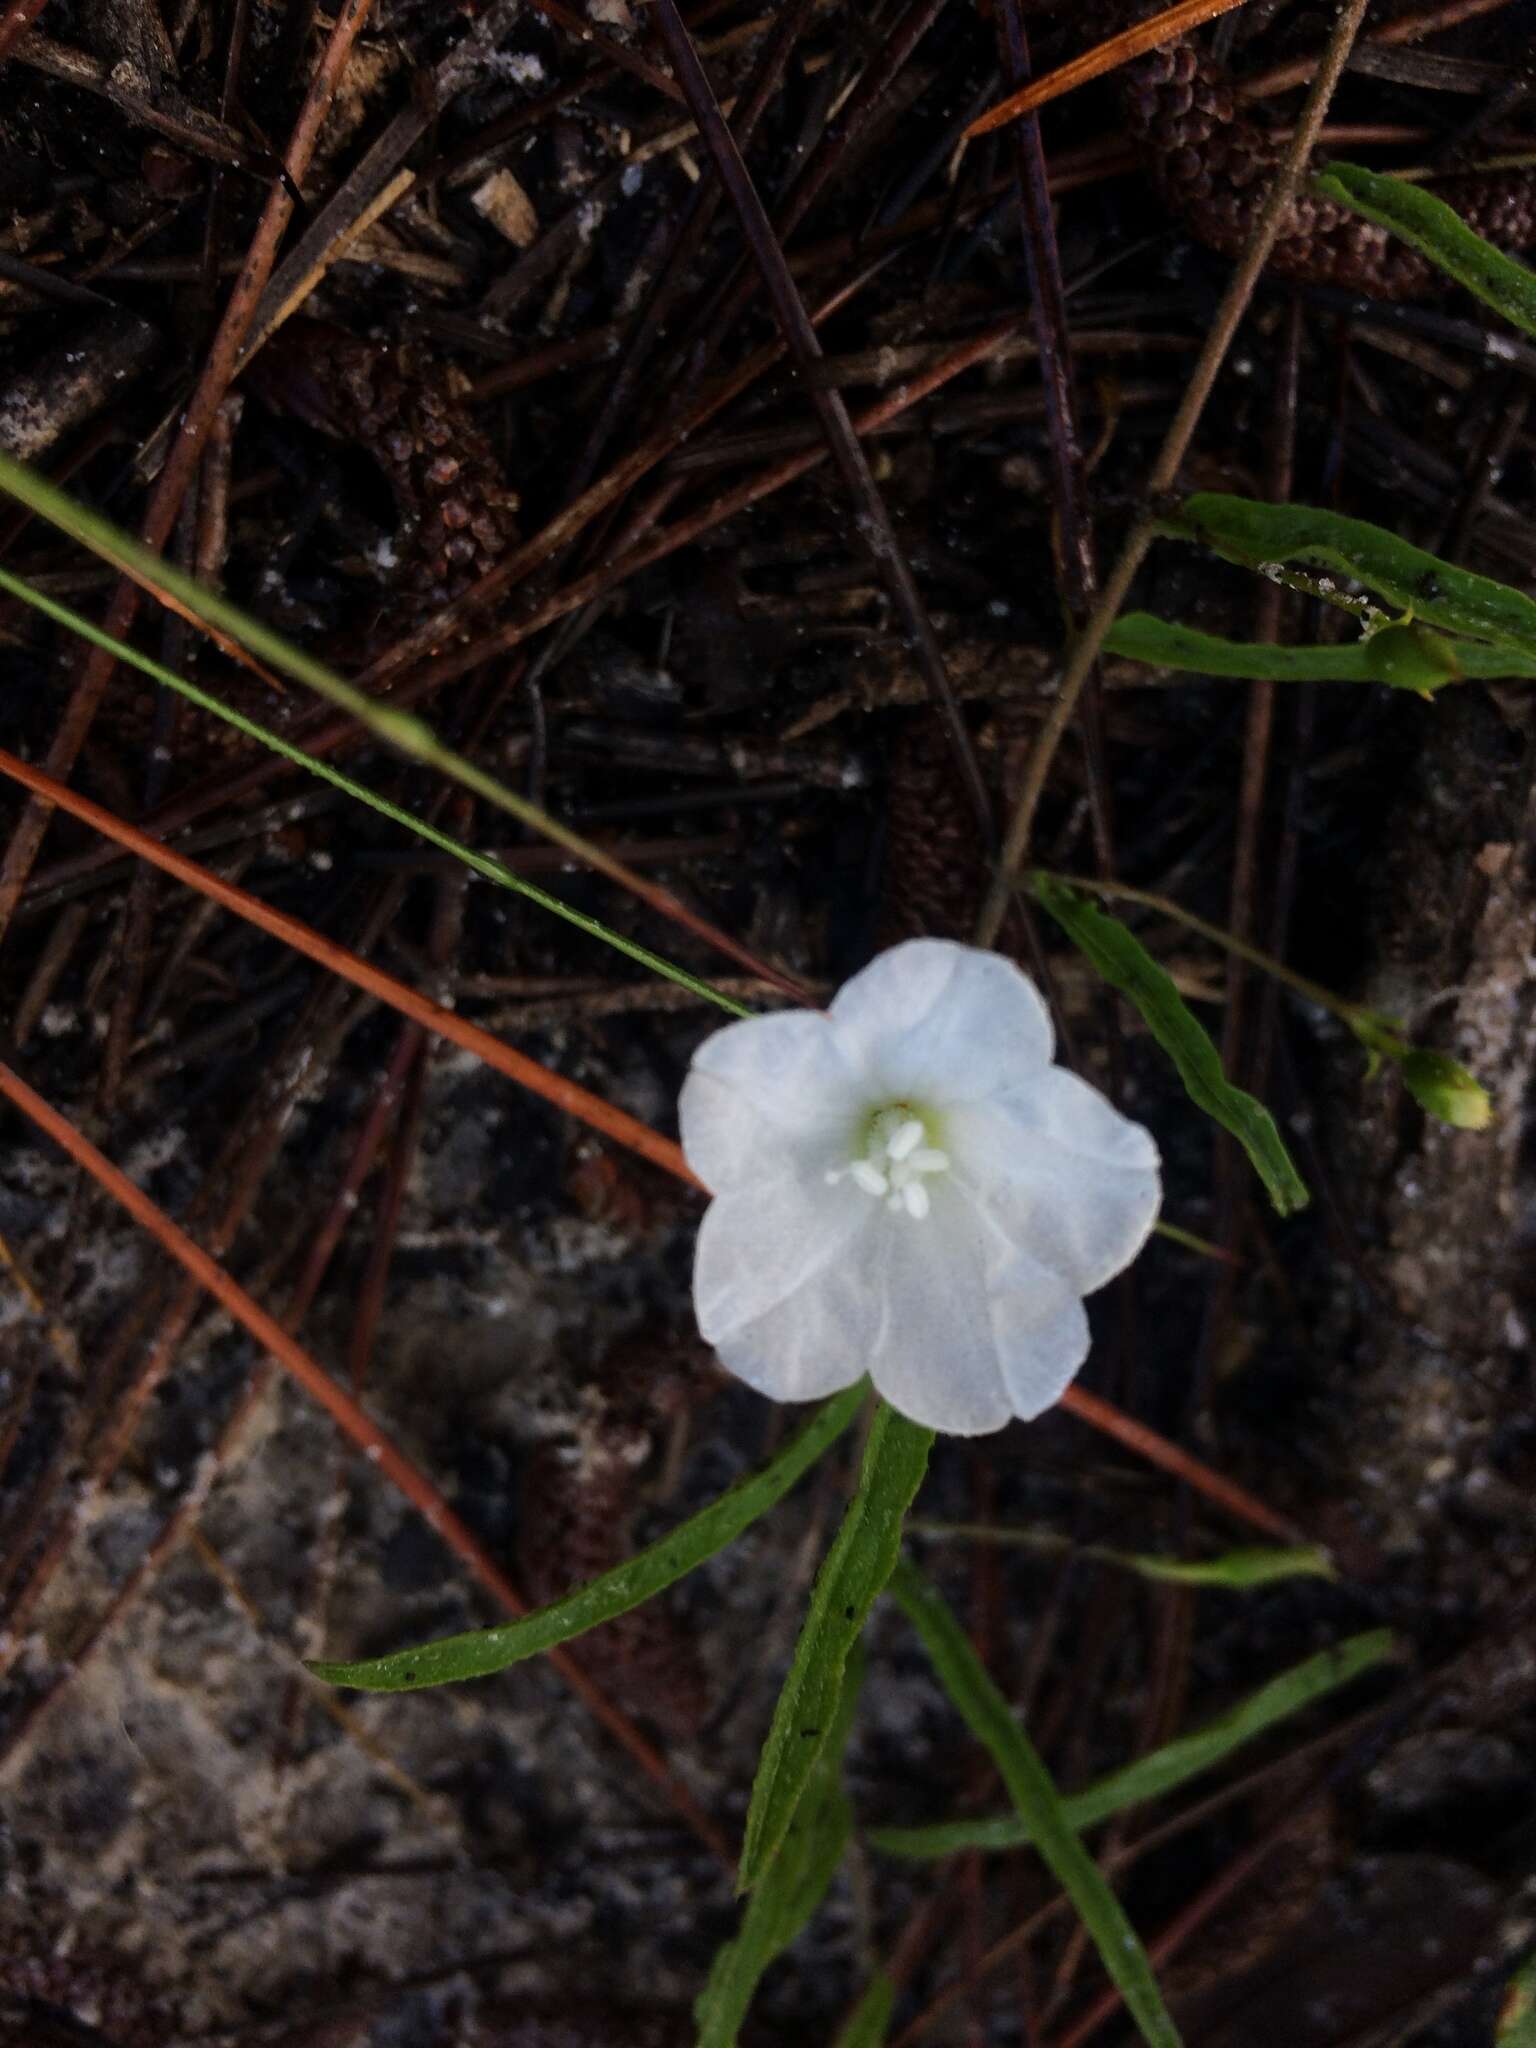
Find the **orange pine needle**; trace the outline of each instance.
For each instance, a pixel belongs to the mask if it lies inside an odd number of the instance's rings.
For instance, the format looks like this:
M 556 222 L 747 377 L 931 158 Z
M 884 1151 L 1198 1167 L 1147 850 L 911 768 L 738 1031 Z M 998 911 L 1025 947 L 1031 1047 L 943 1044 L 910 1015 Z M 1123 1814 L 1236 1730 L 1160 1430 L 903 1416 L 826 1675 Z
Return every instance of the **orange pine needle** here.
M 327 1412 L 364 1456 L 399 1490 L 507 1613 L 517 1618 L 529 1611 L 522 1595 L 440 1493 L 345 1390 L 229 1274 L 63 1116 L 4 1063 L 0 1061 L 0 1093 L 64 1150 L 168 1252 L 292 1377 Z M 666 1792 L 702 1841 L 728 1864 L 733 1855 L 724 1835 L 656 1749 L 613 1704 L 579 1664 L 558 1648 L 549 1659 L 593 1713 Z
M 585 1089 L 557 1075 L 485 1031 L 436 1004 L 308 926 L 229 883 L 31 765 L 0 748 L 0 771 L 46 800 L 439 1035 L 471 1052 L 508 1078 L 690 1184 L 700 1186 L 676 1144 Z M 1223 1476 L 1101 1398 L 1071 1386 L 1060 1404 L 1093 1428 L 1186 1483 L 1239 1520 L 1285 1542 L 1300 1540 L 1295 1527 Z M 0 1066 L 0 1092 L 13 1093 L 25 1086 Z M 237 1295 L 241 1292 L 206 1255 L 190 1247 Z M 70 1125 L 58 1119 L 72 1144 L 91 1150 Z M 323 1373 L 327 1401 L 346 1398 Z M 53 1123 L 47 1126 L 61 1144 L 67 1141 Z M 130 1183 L 123 1183 L 140 1202 L 147 1202 Z M 29 1101 L 48 1108 L 27 1090 Z
M 684 1180 L 698 1185 L 676 1144 L 578 1084 L 567 1080 L 480 1028 L 425 997 L 297 919 L 276 910 L 5 750 L 0 749 L 0 771 L 81 821 L 441 1037 L 449 1039 L 529 1091 Z
M 964 140 L 974 140 L 1127 63 L 1148 50 L 1172 40 L 1205 21 L 1243 4 L 1243 0 L 1180 0 L 1178 4 L 1118 34 L 1065 65 L 1033 81 L 974 121 L 965 131 Z

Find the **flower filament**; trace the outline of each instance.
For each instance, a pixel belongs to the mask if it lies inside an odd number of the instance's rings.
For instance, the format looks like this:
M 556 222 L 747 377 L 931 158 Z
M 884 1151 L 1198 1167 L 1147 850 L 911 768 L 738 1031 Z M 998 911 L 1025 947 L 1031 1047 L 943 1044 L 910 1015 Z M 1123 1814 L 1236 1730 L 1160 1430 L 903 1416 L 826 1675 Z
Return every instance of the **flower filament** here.
M 926 1179 L 949 1170 L 949 1155 L 929 1142 L 930 1134 L 925 1120 L 904 1102 L 878 1109 L 862 1127 L 863 1148 L 844 1166 L 829 1170 L 825 1178 L 830 1185 L 849 1177 L 865 1194 L 884 1199 L 888 1208 L 919 1221 L 928 1215 L 932 1204 Z

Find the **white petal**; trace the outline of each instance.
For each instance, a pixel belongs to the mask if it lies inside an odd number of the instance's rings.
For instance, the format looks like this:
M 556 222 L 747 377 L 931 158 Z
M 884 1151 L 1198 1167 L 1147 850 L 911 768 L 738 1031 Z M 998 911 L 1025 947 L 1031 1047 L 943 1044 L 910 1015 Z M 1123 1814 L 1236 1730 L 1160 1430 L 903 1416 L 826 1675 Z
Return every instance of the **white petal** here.
M 1046 1007 L 1028 976 L 998 954 L 940 939 L 915 939 L 885 951 L 840 989 L 831 1006 L 831 1017 L 848 1056 L 890 1097 L 937 1105 L 979 1099 L 1043 1067 L 1052 1055 L 1052 1030 Z
M 789 1011 L 739 1021 L 712 1034 L 697 1049 L 681 1094 L 679 1109 L 682 1146 L 689 1165 L 708 1189 L 716 1193 L 777 1172 L 786 1158 L 797 1164 L 836 1151 L 823 1165 L 846 1163 L 850 1130 L 863 1105 L 860 1087 L 826 1015 L 811 1011 Z
M 695 1248 L 694 1299 L 698 1324 L 705 1341 L 719 1348 L 731 1334 L 780 1306 L 788 1297 L 818 1281 L 828 1267 L 846 1259 L 857 1235 L 881 1209 L 859 1190 L 845 1183 L 830 1188 L 820 1176 L 782 1175 L 718 1195 L 706 1211 Z
M 1131 1262 L 1144 1244 L 1160 1208 L 1161 1190 L 1157 1149 L 1149 1133 L 1114 1109 L 1096 1089 L 1060 1068 L 1053 1068 L 999 1099 L 950 1111 L 944 1123 L 955 1175 L 991 1221 L 1020 1250 L 1064 1277 L 1079 1294 L 1093 1291 Z
M 820 1398 L 854 1383 L 869 1370 L 880 1316 L 880 1298 L 872 1266 L 873 1247 L 888 1220 L 884 1207 L 859 1196 L 860 1230 L 815 1275 L 773 1307 L 713 1340 L 721 1362 L 730 1372 L 772 1400 L 799 1401 Z
M 992 1312 L 1003 1376 L 1013 1415 L 1030 1421 L 1057 1402 L 1087 1358 L 1091 1340 L 1085 1309 L 1076 1291 L 1060 1274 L 1021 1253 L 993 1276 Z
M 987 1261 L 992 1244 L 968 1200 L 955 1188 L 940 1190 L 928 1218 L 890 1217 L 878 1237 L 878 1268 L 873 1277 L 880 1301 L 880 1318 L 869 1363 L 872 1380 L 882 1397 L 910 1420 L 946 1433 L 974 1435 L 999 1429 L 1012 1414 L 988 1290 Z

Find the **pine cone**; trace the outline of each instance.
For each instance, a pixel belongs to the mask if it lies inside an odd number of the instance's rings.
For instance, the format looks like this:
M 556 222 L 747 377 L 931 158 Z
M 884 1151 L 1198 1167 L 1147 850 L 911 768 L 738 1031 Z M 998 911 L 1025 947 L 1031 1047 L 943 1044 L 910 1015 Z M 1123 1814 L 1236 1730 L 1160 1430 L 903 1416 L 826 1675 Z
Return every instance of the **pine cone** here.
M 388 480 L 400 521 L 380 638 L 408 630 L 459 595 L 517 544 L 517 495 L 507 487 L 490 442 L 464 405 L 454 371 L 409 344 L 391 349 L 364 342 L 325 322 L 302 318 L 291 320 L 257 357 L 249 381 L 270 408 L 291 414 L 322 433 L 366 451 Z
M 975 820 L 936 715 L 926 708 L 903 721 L 888 757 L 885 858 L 877 943 L 881 948 L 918 935 L 969 941 L 989 878 Z
M 1229 256 L 1242 251 L 1284 147 L 1239 106 L 1223 72 L 1186 40 L 1137 58 L 1121 72 L 1122 100 L 1131 137 L 1145 153 L 1167 206 L 1207 245 Z M 1443 288 L 1445 274 L 1396 237 L 1331 201 L 1305 193 L 1298 199 L 1270 257 L 1270 270 L 1305 282 L 1328 283 L 1383 299 L 1409 299 Z M 1435 189 L 1474 230 L 1499 247 L 1521 248 L 1536 238 L 1536 178 L 1529 169 L 1451 179 Z

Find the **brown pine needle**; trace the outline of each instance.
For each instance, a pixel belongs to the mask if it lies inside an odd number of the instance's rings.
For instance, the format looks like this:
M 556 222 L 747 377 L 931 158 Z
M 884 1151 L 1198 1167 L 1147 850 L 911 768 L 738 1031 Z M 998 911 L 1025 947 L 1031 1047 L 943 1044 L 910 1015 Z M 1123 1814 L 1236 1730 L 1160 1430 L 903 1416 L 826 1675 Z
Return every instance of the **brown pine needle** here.
M 1178 4 L 1126 30 L 1022 88 L 978 118 L 965 130 L 964 140 L 974 140 L 1123 65 L 1212 18 L 1243 4 L 1243 0 L 1180 0 Z

